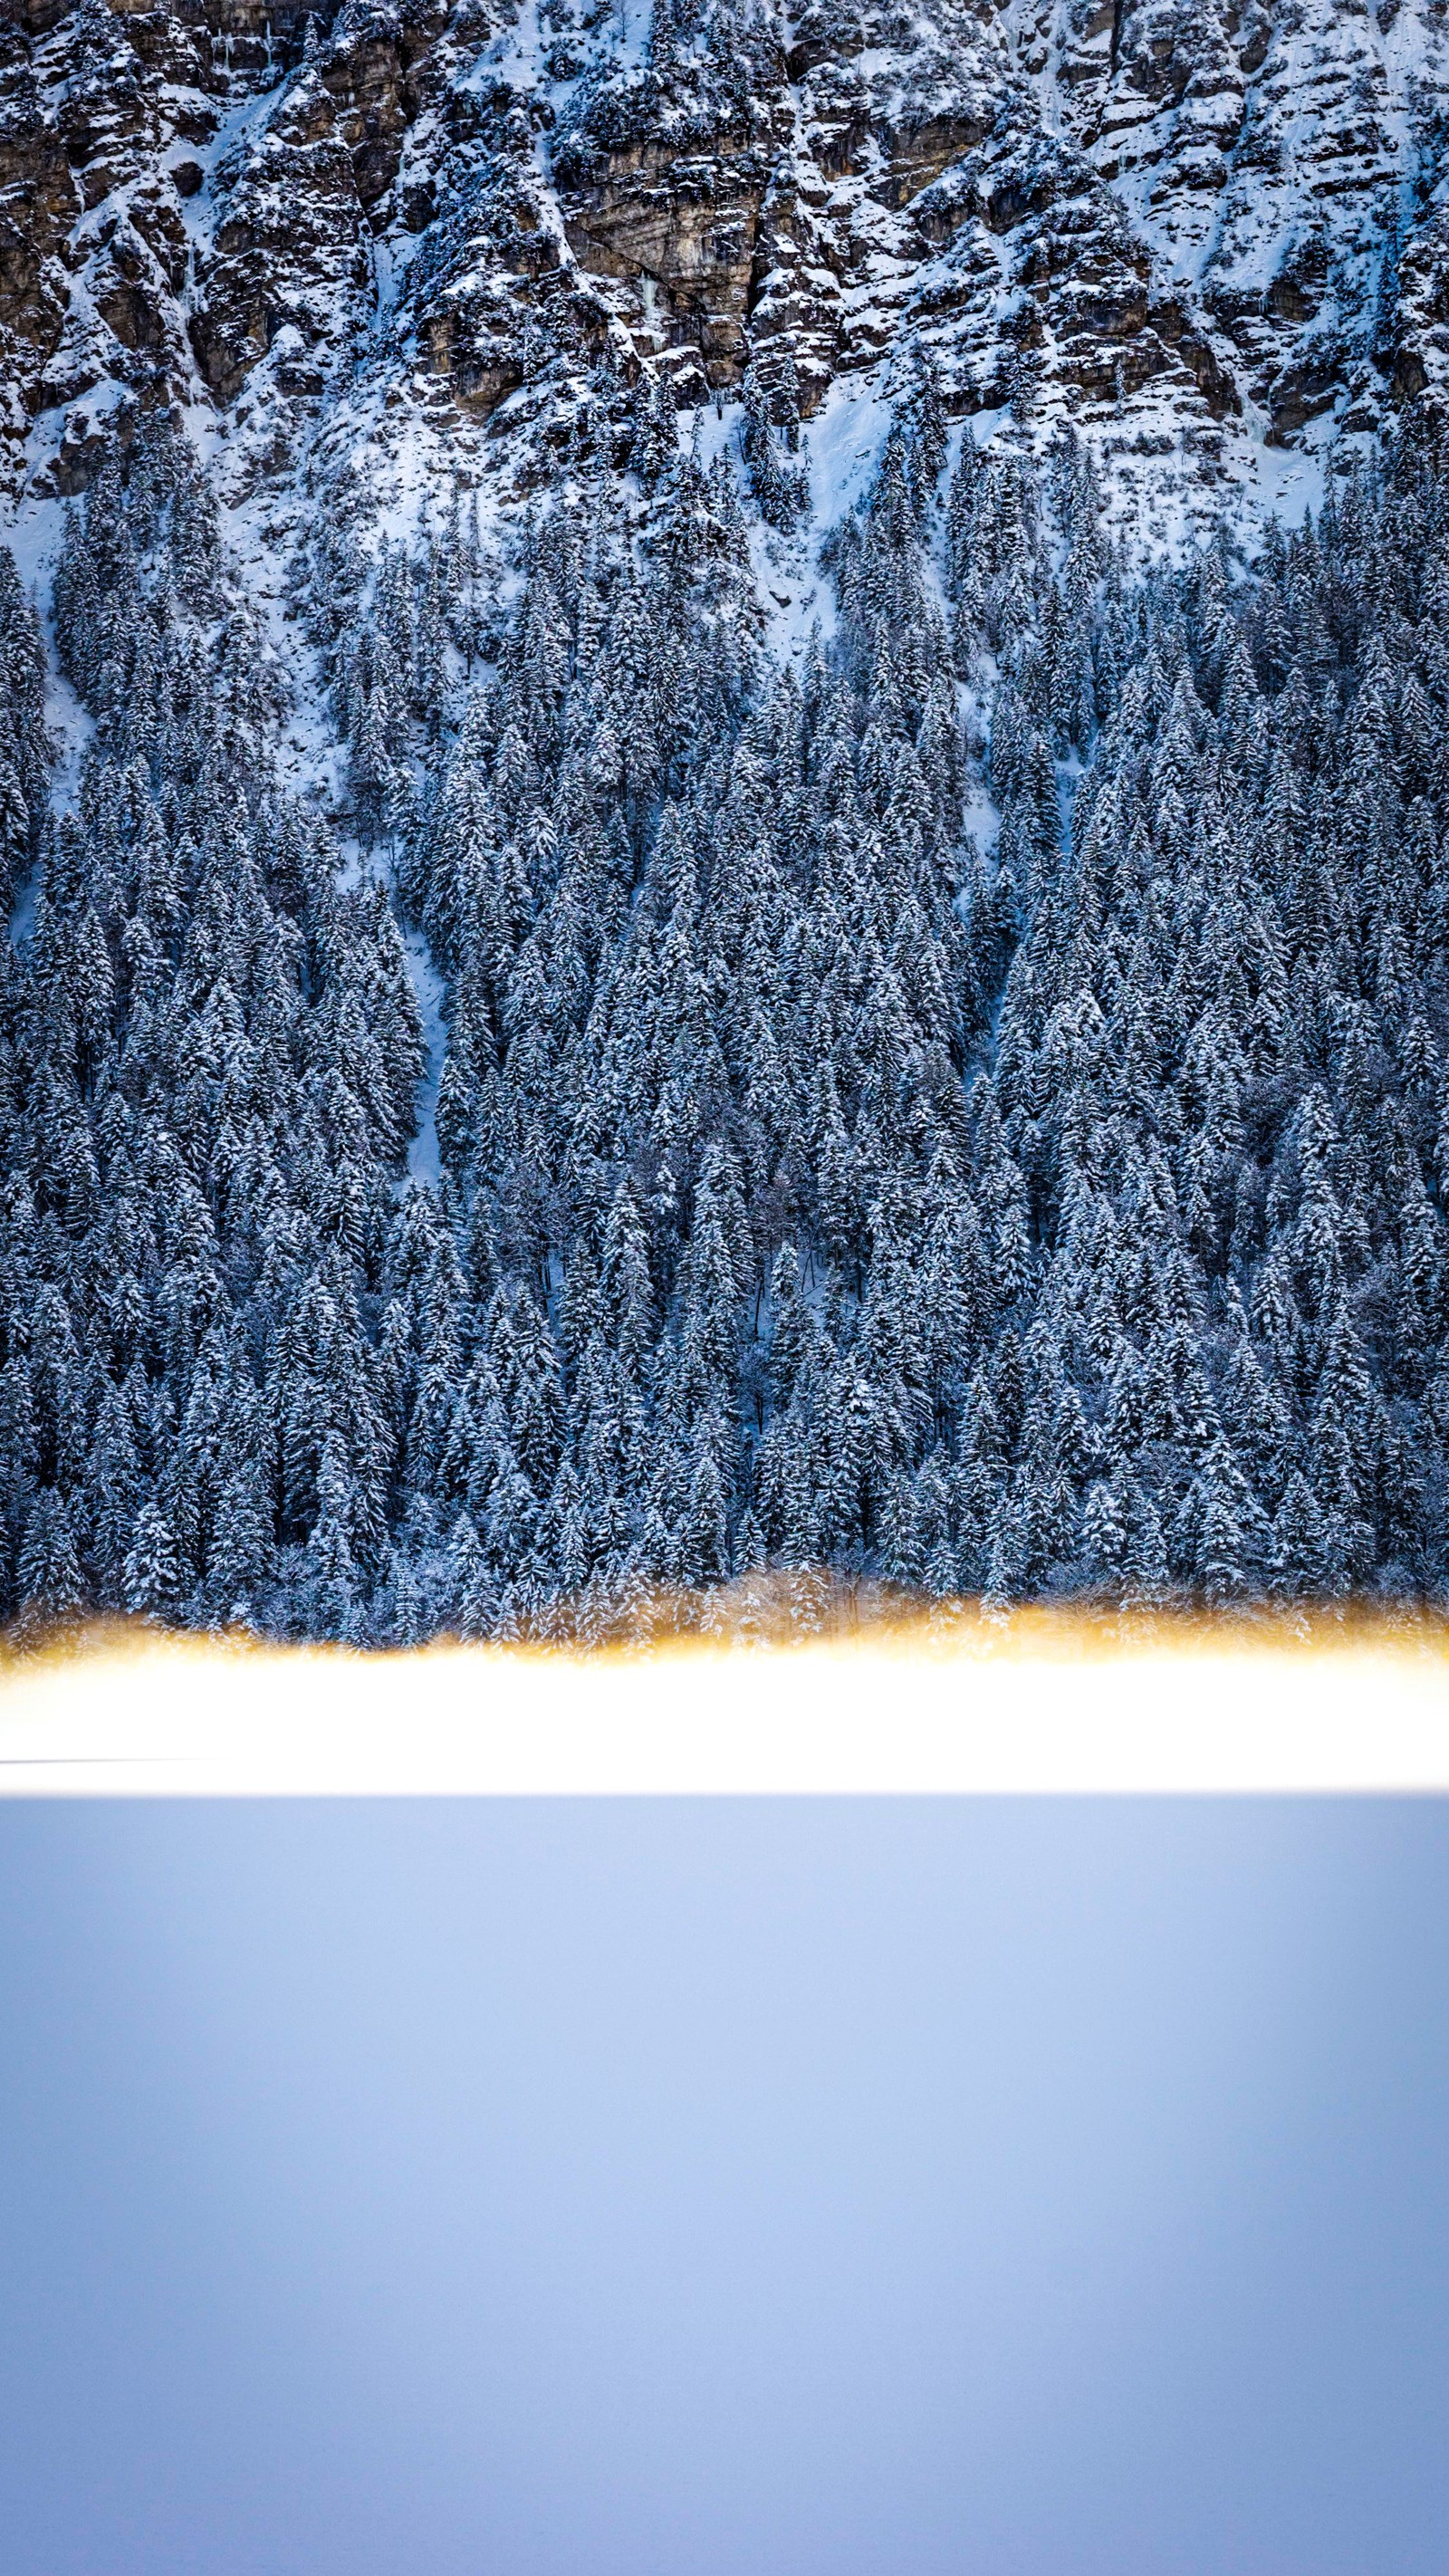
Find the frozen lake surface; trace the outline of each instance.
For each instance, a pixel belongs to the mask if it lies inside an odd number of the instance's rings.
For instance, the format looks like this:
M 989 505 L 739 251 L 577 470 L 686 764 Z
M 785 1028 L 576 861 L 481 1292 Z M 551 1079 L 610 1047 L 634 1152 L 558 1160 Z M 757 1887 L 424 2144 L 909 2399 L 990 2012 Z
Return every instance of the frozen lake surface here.
M 1449 2346 L 1449 1811 L 1439 1800 L 15 1801 L 0 1811 L 0 2464 L 6 2576 L 827 2576 L 1419 2576 L 1442 2561 Z

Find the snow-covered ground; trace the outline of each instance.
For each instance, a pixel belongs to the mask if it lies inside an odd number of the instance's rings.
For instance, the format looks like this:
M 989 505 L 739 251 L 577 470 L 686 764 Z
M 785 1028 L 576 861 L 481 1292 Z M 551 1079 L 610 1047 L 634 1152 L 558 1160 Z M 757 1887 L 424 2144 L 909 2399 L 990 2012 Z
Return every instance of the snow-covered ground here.
M 131 1639 L 90 1654 L 13 1667 L 0 1683 L 0 1795 L 109 1794 L 919 1794 L 1449 1791 L 1449 1660 L 1441 1631 L 1350 1634 L 1275 1646 L 1213 1631 L 1173 1633 L 1121 1652 L 1105 1651 L 1100 1628 L 1027 1624 L 1018 1637 L 971 1628 L 959 1642 L 881 1636 L 774 1652 L 691 1646 L 642 1658 L 571 1659 L 470 1648 L 370 1659 L 326 1651 L 235 1651 L 194 1642 Z
M 404 933 L 404 946 L 421 1013 L 427 1064 L 416 1102 L 417 1127 L 409 1149 L 408 1168 L 411 1177 L 437 1182 L 440 1170 L 436 1117 L 439 1090 L 446 1048 L 446 1031 L 443 1018 L 444 983 L 421 933 L 413 928 Z

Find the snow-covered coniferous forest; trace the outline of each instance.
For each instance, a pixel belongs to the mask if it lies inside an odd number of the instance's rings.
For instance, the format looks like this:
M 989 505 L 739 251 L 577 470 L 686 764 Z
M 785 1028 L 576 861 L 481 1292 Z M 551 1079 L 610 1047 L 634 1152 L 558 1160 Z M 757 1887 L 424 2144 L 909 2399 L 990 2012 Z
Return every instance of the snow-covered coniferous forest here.
M 807 1631 L 841 1585 L 992 1605 L 1438 1601 L 1449 1584 L 1449 417 L 1439 391 L 1449 274 L 1438 180 L 1449 43 L 1434 7 L 1063 6 L 856 12 L 397 9 L 147 16 L 34 0 L 5 60 L 12 201 L 0 317 L 16 356 L 8 547 L 0 556 L 0 1167 L 0 1614 L 26 1633 L 97 1610 L 359 1644 L 646 1633 L 661 1615 L 733 1618 L 760 1576 Z

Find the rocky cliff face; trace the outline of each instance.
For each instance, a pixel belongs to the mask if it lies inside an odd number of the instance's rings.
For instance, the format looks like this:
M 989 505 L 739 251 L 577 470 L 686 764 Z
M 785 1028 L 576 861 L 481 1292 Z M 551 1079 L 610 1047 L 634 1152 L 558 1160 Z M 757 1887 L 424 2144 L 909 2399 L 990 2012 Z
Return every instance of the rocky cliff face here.
M 0 43 L 0 450 L 11 493 L 81 489 L 115 405 L 182 407 L 238 493 L 285 473 L 303 444 L 445 457 L 466 478 L 526 489 L 561 445 L 607 432 L 610 388 L 655 376 L 681 406 L 731 394 L 749 366 L 775 416 L 811 419 L 915 335 L 932 353 L 954 410 L 1012 413 L 1034 436 L 1069 418 L 1097 449 L 1126 510 L 1141 490 L 1216 509 L 1262 451 L 1375 430 L 1392 406 L 1439 383 L 1449 365 L 1449 222 L 1445 170 L 1449 20 L 1438 0 L 929 0 L 809 0 L 791 13 L 745 0 L 523 0 L 359 0 L 308 17 L 296 0 L 13 0 Z

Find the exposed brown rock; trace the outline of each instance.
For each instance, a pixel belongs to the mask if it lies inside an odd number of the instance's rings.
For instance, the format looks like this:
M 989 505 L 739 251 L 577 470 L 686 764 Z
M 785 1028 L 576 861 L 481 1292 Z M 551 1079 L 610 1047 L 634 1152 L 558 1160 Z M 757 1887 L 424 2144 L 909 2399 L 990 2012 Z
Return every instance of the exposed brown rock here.
M 1208 455 L 1216 426 L 1242 419 L 1277 441 L 1298 440 L 1326 413 L 1357 427 L 1449 373 L 1449 277 L 1432 106 L 1449 109 L 1449 15 L 1429 0 L 1375 12 L 1342 0 L 943 0 L 909 15 L 881 0 L 809 0 L 776 28 L 756 13 L 713 19 L 642 67 L 621 68 L 600 9 L 551 0 L 539 41 L 507 0 L 324 0 L 313 29 L 297 0 L 14 0 L 0 40 L 0 424 L 12 455 L 38 416 L 54 413 L 64 476 L 83 472 L 86 446 L 65 423 L 90 390 L 110 380 L 138 404 L 208 396 L 218 407 L 317 402 L 367 348 L 394 413 L 555 439 L 585 398 L 578 384 L 605 351 L 624 383 L 646 365 L 690 403 L 733 388 L 752 363 L 779 415 L 815 413 L 838 376 L 874 366 L 907 333 L 922 336 L 955 409 L 1012 399 L 1127 443 L 1167 431 Z M 1382 264 L 1409 179 L 1417 189 L 1389 271 Z

